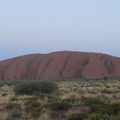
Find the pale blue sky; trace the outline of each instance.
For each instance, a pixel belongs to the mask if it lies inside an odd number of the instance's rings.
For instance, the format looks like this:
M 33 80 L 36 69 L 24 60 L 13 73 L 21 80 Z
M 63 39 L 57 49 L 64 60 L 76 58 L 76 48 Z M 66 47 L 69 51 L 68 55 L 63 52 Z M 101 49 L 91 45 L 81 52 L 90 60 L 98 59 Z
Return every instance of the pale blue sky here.
M 120 0 L 1 0 L 0 3 L 0 59 L 4 59 L 25 54 L 36 53 L 46 53 L 54 51 L 61 51 L 65 50 L 76 51 L 99 52 L 110 54 L 116 56 L 120 56 L 120 47 L 119 49 L 120 43 Z

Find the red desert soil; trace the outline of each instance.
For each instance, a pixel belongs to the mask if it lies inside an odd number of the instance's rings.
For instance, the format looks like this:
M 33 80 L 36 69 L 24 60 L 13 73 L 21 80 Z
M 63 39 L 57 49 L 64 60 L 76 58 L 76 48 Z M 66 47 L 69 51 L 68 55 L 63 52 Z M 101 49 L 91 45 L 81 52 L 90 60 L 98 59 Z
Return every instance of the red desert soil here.
M 2 61 L 0 61 L 0 80 L 8 80 L 23 79 L 27 78 L 38 79 L 43 79 L 60 78 L 64 78 L 69 77 L 67 78 L 76 77 L 93 78 L 112 77 L 120 77 L 120 58 L 98 53 L 75 52 L 64 51 L 60 52 L 55 52 L 47 54 L 35 54 L 23 56 L 18 57 Z

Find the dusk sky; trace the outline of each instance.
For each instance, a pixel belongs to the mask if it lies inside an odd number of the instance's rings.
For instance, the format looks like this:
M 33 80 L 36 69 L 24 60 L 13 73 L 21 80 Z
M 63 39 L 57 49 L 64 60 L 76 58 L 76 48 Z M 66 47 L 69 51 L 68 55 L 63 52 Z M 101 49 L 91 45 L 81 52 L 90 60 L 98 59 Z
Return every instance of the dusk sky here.
M 65 50 L 74 51 L 97 52 L 100 52 L 113 55 L 114 56 L 120 56 L 120 0 L 1 0 L 0 3 L 0 60 L 1 60 L 21 55 L 35 53 L 48 53 L 54 51 L 61 51 Z

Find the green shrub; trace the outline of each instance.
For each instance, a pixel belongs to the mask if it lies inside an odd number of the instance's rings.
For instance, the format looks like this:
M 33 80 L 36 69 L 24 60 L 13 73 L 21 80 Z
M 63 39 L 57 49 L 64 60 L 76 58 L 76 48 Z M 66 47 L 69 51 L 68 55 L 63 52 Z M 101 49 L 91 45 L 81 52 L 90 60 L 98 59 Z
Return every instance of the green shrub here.
M 9 94 L 6 93 L 2 93 L 2 96 L 7 96 Z
M 91 105 L 100 104 L 104 104 L 102 101 L 96 98 L 82 98 L 81 101 L 83 103 L 86 105 L 93 106 Z
M 120 120 L 120 117 L 115 115 L 111 115 L 98 113 L 94 113 L 90 115 L 89 115 L 87 119 L 84 120 Z
M 108 80 L 109 79 L 106 75 L 103 79 L 104 80 Z
M 103 117 L 103 115 L 99 113 L 92 113 L 94 114 L 90 114 L 86 120 L 104 120 Z
M 40 115 L 41 109 L 42 111 L 41 103 L 34 101 L 30 102 L 32 101 L 29 102 L 29 101 L 24 105 L 26 106 L 25 109 L 26 113 L 30 115 L 34 118 L 38 118 Z
M 8 103 L 6 107 L 7 113 L 8 111 L 8 116 L 7 120 L 21 120 L 22 118 L 22 110 L 20 104 L 14 103 Z
M 91 106 L 92 112 L 94 112 L 104 114 L 109 114 L 109 115 L 113 114 L 113 109 L 110 109 L 112 108 L 108 105 L 104 105 L 96 104 L 97 105 L 93 105 Z
M 95 104 L 97 105 L 93 105 L 91 106 L 92 112 L 94 112 L 104 114 L 112 115 L 113 113 L 113 115 L 118 113 L 120 110 L 120 104 L 106 105 L 101 105 L 103 104 L 99 105 L 101 104 Z
M 51 103 L 46 106 L 51 110 L 56 111 L 67 111 L 70 107 L 71 109 L 71 104 L 63 101 L 57 101 L 52 103 Z
M 114 114 L 118 114 L 116 113 L 120 112 L 120 104 L 118 103 L 116 104 L 110 105 L 110 109 L 112 109 L 113 113 Z
M 22 120 L 22 111 L 19 109 L 15 109 L 10 111 L 9 112 L 7 120 Z
M 9 100 L 13 102 L 15 101 L 18 101 L 18 98 L 14 96 L 15 97 L 13 97 Z
M 21 109 L 21 108 L 20 104 L 14 103 L 8 103 L 6 107 L 7 110 L 17 109 Z
M 68 120 L 85 120 L 83 119 L 87 118 L 87 114 L 76 113 L 72 113 L 72 114 L 68 116 Z
M 33 95 L 36 94 L 34 95 L 46 94 L 50 94 L 56 91 L 58 87 L 56 83 L 51 81 L 26 81 L 28 82 L 23 82 L 15 86 L 15 90 L 16 94 L 24 95 L 24 94 L 29 95 Z
M 67 102 L 74 105 L 80 105 L 81 104 L 81 100 L 79 99 L 72 98 L 68 98 L 63 100 L 65 102 Z

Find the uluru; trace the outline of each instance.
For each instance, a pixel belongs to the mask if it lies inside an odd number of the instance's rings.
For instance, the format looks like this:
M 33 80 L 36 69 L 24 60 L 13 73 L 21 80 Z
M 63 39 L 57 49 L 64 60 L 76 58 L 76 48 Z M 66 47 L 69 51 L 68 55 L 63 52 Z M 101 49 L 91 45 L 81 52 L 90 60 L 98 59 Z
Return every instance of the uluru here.
M 82 78 L 93 79 L 107 77 L 120 77 L 120 58 L 118 57 L 114 57 L 109 55 L 98 53 L 77 52 L 66 51 L 62 51 L 58 52 L 54 52 L 46 54 L 34 54 L 26 55 L 9 59 L 1 61 L 0 62 L 0 80 L 7 80 L 26 79 L 47 79 L 66 78 Z

